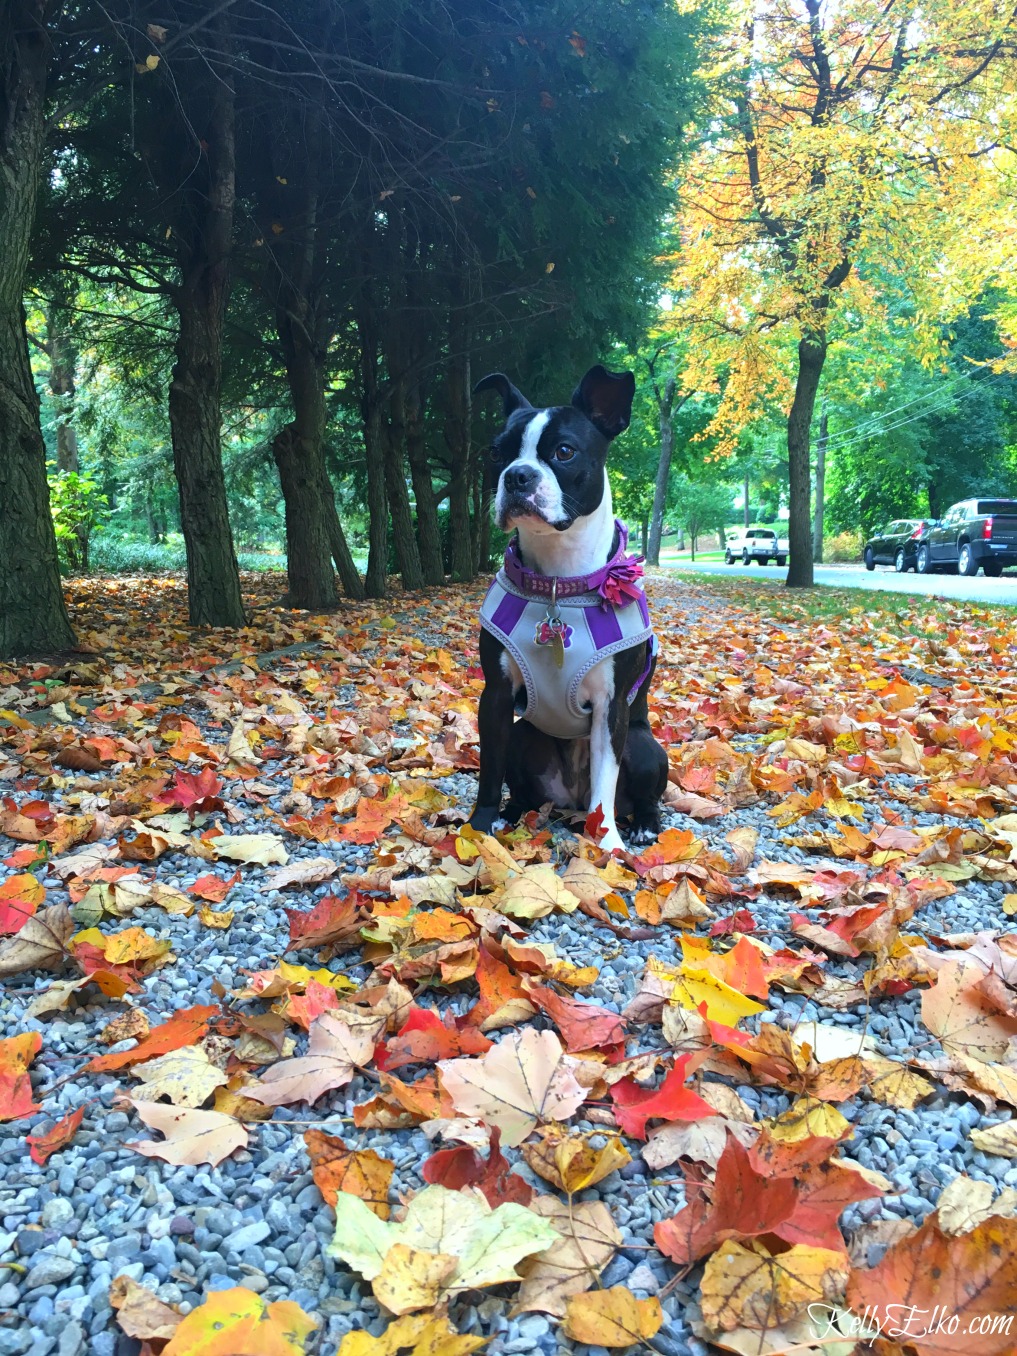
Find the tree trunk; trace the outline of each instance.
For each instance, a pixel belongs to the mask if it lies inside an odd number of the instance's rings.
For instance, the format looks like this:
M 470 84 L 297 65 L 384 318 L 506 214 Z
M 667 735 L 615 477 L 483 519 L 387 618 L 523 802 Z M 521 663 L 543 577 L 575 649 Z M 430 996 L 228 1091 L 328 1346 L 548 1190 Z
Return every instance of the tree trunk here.
M 656 476 L 654 495 L 646 553 L 648 564 L 658 566 L 669 479 L 673 455 L 674 438 L 672 413 L 676 391 L 676 377 L 672 374 L 666 381 L 663 396 L 659 403 L 660 451 Z
M 396 561 L 404 589 L 414 591 L 423 587 L 423 576 L 409 495 L 406 483 L 403 450 L 405 422 L 402 413 L 401 393 L 394 391 L 390 403 L 392 414 L 387 424 L 383 423 L 382 440 L 384 450 L 385 482 L 390 511 Z
M 273 455 L 279 474 L 285 509 L 288 585 L 287 603 L 290 607 L 322 613 L 335 608 L 338 602 L 328 529 L 320 487 L 320 477 L 306 427 L 295 420 L 278 431 L 272 443 Z M 317 434 L 319 454 L 322 429 Z
M 744 478 L 744 493 L 743 524 L 746 531 L 751 525 L 750 492 L 750 476 L 747 469 Z
M 446 378 L 446 407 L 445 438 L 450 458 L 449 508 L 450 559 L 452 579 L 458 582 L 466 582 L 475 576 L 477 564 L 474 548 L 474 535 L 470 512 L 471 476 L 471 390 L 470 325 L 463 301 L 463 290 L 460 286 L 454 293 L 449 322 L 449 344 L 450 354 Z
M 211 92 L 204 127 L 200 127 L 202 160 L 184 194 L 180 219 L 180 282 L 173 295 L 180 319 L 175 361 L 169 391 L 169 416 L 187 562 L 190 624 L 237 628 L 245 624 L 237 562 L 230 527 L 221 450 L 221 391 L 223 332 L 229 281 L 235 199 L 234 98 L 227 78 L 220 72 L 207 85 Z
M 57 471 L 78 473 L 79 465 L 77 438 L 71 415 L 75 390 L 76 351 L 73 341 L 66 328 L 61 311 L 54 302 L 47 308 L 47 349 L 50 360 L 49 386 L 57 410 L 56 437 Z
M 423 396 L 418 382 L 412 381 L 405 389 L 404 405 L 405 415 L 405 443 L 415 498 L 417 534 L 422 580 L 425 585 L 440 585 L 444 583 L 445 574 L 439 521 L 423 427 Z
M 694 563 L 697 543 L 697 532 L 690 530 L 690 563 Z
M 381 405 L 382 400 L 378 370 L 378 344 L 374 326 L 373 297 L 365 297 L 357 319 L 361 354 L 361 407 L 366 466 L 369 551 L 365 584 L 367 597 L 385 597 L 387 593 L 388 547 L 388 499 L 386 485 L 385 431 Z
M 942 516 L 939 487 L 936 483 L 930 480 L 926 486 L 929 508 L 930 517 L 934 520 L 939 520 Z
M 812 549 L 810 452 L 812 415 L 827 349 L 825 332 L 813 330 L 802 338 L 798 347 L 798 369 L 794 397 L 788 418 L 787 433 L 789 464 L 789 548 L 790 560 L 786 586 L 794 588 L 810 587 L 814 584 Z
M 326 465 L 324 443 L 326 424 L 324 375 L 310 341 L 309 330 L 288 310 L 279 310 L 277 328 L 282 345 L 295 418 L 273 439 L 273 453 L 279 473 L 285 508 L 290 606 L 320 612 L 337 606 L 333 558 L 346 596 L 358 599 L 365 597 L 364 586 L 357 570 L 338 515 L 333 488 Z
M 649 516 L 644 513 L 640 520 L 641 534 L 641 552 L 645 558 L 647 554 L 648 548 Z
M 825 487 L 826 456 L 828 439 L 828 412 L 824 402 L 821 413 L 816 456 L 814 517 L 813 540 L 813 560 L 820 565 L 823 561 Z
M 46 165 L 44 106 L 49 46 L 40 0 L 14 0 L 0 27 L 0 658 L 67 649 L 75 645 L 62 590 L 55 533 L 50 512 L 45 449 L 41 431 L 39 401 L 33 381 L 22 300 L 40 177 Z

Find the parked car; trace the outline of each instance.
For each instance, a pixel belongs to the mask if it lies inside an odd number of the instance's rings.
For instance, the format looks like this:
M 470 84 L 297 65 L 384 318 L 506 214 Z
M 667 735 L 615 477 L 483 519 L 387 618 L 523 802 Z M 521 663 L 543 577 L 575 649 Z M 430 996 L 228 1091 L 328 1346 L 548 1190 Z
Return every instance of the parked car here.
M 918 543 L 916 558 L 917 571 L 924 574 L 940 569 L 956 569 L 961 575 L 974 576 L 981 567 L 987 576 L 998 577 L 1006 565 L 1017 565 L 1017 499 L 967 499 L 953 505 L 942 518 L 926 529 Z
M 880 532 L 871 537 L 865 544 L 863 558 L 866 569 L 872 571 L 877 564 L 892 564 L 898 573 L 916 569 L 918 544 L 926 528 L 930 527 L 932 520 L 920 519 L 902 519 L 892 521 Z
M 785 566 L 787 557 L 788 545 L 787 540 L 779 538 L 774 530 L 767 528 L 751 528 L 727 534 L 725 544 L 725 563 L 732 564 L 736 559 L 740 559 L 743 565 L 748 565 L 752 559 L 762 565 L 773 559 L 778 566 Z

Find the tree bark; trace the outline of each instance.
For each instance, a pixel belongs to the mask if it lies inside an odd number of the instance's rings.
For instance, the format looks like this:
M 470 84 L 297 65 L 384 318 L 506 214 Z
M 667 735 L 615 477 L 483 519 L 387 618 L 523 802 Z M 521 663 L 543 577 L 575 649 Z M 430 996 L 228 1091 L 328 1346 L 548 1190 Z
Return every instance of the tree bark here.
M 641 552 L 645 558 L 647 556 L 648 548 L 649 516 L 644 513 L 640 520 L 641 536 Z
M 744 478 L 744 493 L 743 524 L 746 531 L 751 525 L 750 490 L 750 476 L 747 469 Z
M 358 327 L 361 363 L 361 411 L 366 464 L 369 549 L 365 586 L 367 597 L 385 597 L 387 593 L 388 547 L 388 501 L 385 470 L 384 423 L 381 404 L 382 399 L 378 369 L 378 345 L 374 323 L 373 297 L 365 297 L 358 317 Z
M 405 430 L 401 392 L 393 390 L 389 403 L 391 414 L 387 423 L 383 421 L 382 438 L 384 453 L 385 481 L 391 519 L 393 542 L 398 570 L 402 577 L 403 588 L 414 591 L 422 588 L 424 583 L 418 546 L 405 474 L 403 453 Z
M 811 587 L 814 582 L 812 549 L 810 449 L 811 420 L 827 349 L 826 333 L 820 329 L 812 329 L 801 338 L 798 348 L 798 369 L 794 396 L 788 418 L 787 433 L 789 464 L 789 568 L 786 585 L 792 588 Z
M 58 411 L 56 426 L 56 455 L 58 472 L 79 472 L 78 441 L 71 414 L 74 397 L 76 392 L 75 383 L 76 352 L 73 340 L 67 330 L 64 317 L 57 305 L 53 302 L 47 309 L 47 350 L 50 361 L 49 387 Z
M 475 577 L 477 564 L 474 548 L 474 536 L 470 513 L 471 475 L 471 374 L 469 322 L 463 301 L 463 288 L 454 291 L 449 323 L 449 360 L 446 378 L 446 407 L 445 438 L 450 458 L 449 517 L 451 572 L 454 581 L 465 582 Z
M 261 176 L 259 192 L 268 247 L 265 288 L 274 299 L 277 329 L 291 396 L 293 419 L 273 440 L 273 454 L 278 468 L 285 508 L 290 606 L 315 611 L 328 611 L 337 605 L 333 557 L 346 595 L 363 599 L 364 586 L 353 561 L 338 514 L 325 456 L 327 417 L 325 396 L 326 360 L 331 332 L 323 284 L 329 243 L 329 229 L 321 220 L 322 109 L 301 105 L 276 112 L 264 121 L 264 137 L 273 150 L 267 169 Z M 271 228 L 281 217 L 283 228 L 276 237 Z
M 816 455 L 814 517 L 813 536 L 813 557 L 814 563 L 822 564 L 823 559 L 826 457 L 828 438 L 828 412 L 824 401 L 821 413 Z
M 179 489 L 181 525 L 186 548 L 190 624 L 238 628 L 245 624 L 238 569 L 230 528 L 221 450 L 221 394 L 223 331 L 229 287 L 235 196 L 234 97 L 226 76 L 220 73 L 213 81 L 202 71 L 210 95 L 201 134 L 201 159 L 182 195 L 177 234 L 181 246 L 180 281 L 173 295 L 180 319 L 168 402 L 175 470 Z
M 669 479 L 673 455 L 674 438 L 673 427 L 673 410 L 677 388 L 676 376 L 672 373 L 666 380 L 663 391 L 658 397 L 660 437 L 660 449 L 646 553 L 648 564 L 658 566 Z
M 423 427 L 423 396 L 419 382 L 414 380 L 404 387 L 405 441 L 415 500 L 418 545 L 422 580 L 425 585 L 442 585 L 445 580 L 444 564 L 439 521 Z
M 22 300 L 40 177 L 46 164 L 44 107 L 49 47 L 42 0 L 14 0 L 0 33 L 0 659 L 71 648 L 75 644 L 61 585 L 56 539 L 51 515 L 38 396 L 33 381 Z

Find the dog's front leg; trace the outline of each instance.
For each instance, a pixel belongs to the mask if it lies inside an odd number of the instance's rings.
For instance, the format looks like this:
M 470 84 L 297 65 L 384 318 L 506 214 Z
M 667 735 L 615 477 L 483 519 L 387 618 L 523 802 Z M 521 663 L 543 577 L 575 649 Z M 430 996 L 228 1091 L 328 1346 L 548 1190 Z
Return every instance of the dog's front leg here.
M 469 821 L 472 827 L 484 833 L 491 833 L 496 820 L 500 817 L 502 793 L 506 772 L 508 749 L 514 718 L 512 681 L 502 662 L 504 648 L 489 632 L 481 631 L 480 654 L 485 677 L 485 686 L 479 702 L 478 719 L 480 746 L 480 768 L 477 801 Z
M 624 845 L 616 824 L 616 795 L 621 757 L 627 733 L 628 705 L 615 699 L 614 664 L 609 659 L 591 671 L 584 684 L 586 695 L 592 706 L 590 742 L 590 771 L 591 779 L 590 812 L 601 809 L 604 829 L 599 845 L 608 852 L 623 851 Z

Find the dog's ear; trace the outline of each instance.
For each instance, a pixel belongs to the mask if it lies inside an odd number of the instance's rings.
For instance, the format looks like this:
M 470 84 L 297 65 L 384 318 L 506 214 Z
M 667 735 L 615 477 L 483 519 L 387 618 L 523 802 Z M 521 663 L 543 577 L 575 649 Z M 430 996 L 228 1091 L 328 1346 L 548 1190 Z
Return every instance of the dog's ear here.
M 615 374 L 609 372 L 599 364 L 591 368 L 582 379 L 572 397 L 572 405 L 582 412 L 607 439 L 612 439 L 628 428 L 635 389 L 635 379 L 631 372 Z
M 486 375 L 477 382 L 473 389 L 474 396 L 489 390 L 496 390 L 502 398 L 504 407 L 504 416 L 506 420 L 516 410 L 533 408 L 531 404 L 502 372 Z

